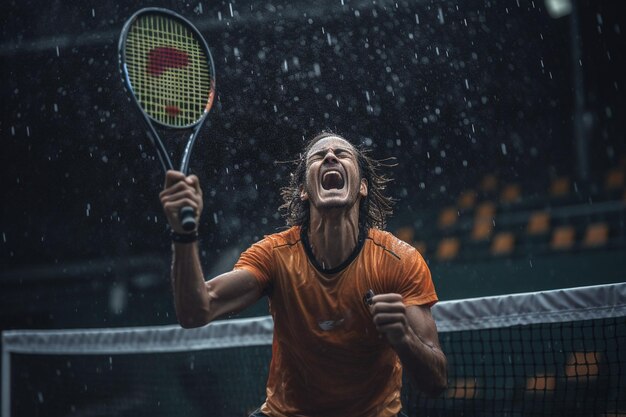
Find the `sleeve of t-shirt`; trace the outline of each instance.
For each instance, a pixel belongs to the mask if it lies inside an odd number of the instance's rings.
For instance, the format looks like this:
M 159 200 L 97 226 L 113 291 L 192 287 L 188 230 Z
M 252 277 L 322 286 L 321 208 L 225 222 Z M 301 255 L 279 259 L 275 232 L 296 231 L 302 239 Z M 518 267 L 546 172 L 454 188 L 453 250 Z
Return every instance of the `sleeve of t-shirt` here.
M 262 240 L 254 244 L 244 252 L 241 255 L 239 259 L 233 268 L 233 270 L 246 270 L 252 273 L 257 280 L 262 289 L 265 290 L 269 288 L 272 282 L 273 260 L 272 252 L 273 242 L 267 237 Z
M 401 267 L 397 270 L 396 283 L 396 289 L 402 295 L 404 304 L 408 306 L 415 305 L 422 305 L 433 306 L 438 300 L 438 299 L 432 279 L 430 270 L 424 259 L 417 250 L 411 250 L 401 261 Z

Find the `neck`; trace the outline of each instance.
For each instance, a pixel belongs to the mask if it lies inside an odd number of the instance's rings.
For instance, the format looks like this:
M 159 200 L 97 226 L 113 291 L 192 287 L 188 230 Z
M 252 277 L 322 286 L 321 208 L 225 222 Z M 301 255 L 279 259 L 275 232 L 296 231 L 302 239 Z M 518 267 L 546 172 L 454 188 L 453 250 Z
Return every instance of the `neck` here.
M 359 230 L 358 204 L 356 204 L 348 211 L 336 209 L 327 210 L 322 213 L 311 207 L 308 235 L 310 245 L 314 256 L 319 264 L 325 269 L 332 269 L 342 264 L 353 252 L 358 244 Z

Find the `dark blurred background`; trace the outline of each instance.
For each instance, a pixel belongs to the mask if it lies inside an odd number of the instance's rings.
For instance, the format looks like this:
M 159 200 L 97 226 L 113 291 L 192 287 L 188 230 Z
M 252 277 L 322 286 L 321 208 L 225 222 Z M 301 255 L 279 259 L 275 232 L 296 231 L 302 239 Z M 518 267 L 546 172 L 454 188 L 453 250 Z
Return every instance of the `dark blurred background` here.
M 1 116 L 2 215 L 0 226 L 0 329 L 136 326 L 175 323 L 169 283 L 170 242 L 158 198 L 164 175 L 145 139 L 143 122 L 126 98 L 118 72 L 117 41 L 123 23 L 138 7 L 165 6 L 189 18 L 206 36 L 216 63 L 218 99 L 190 164 L 203 183 L 205 206 L 200 229 L 203 266 L 208 277 L 231 269 L 239 253 L 256 240 L 281 228 L 279 187 L 286 184 L 291 166 L 276 162 L 293 160 L 307 138 L 326 128 L 371 147 L 376 158 L 397 157 L 389 193 L 399 199 L 388 229 L 418 248 L 429 263 L 441 300 L 623 281 L 626 274 L 625 258 L 626 86 L 625 16 L 618 1 L 517 0 L 413 1 L 194 1 L 113 2 L 107 1 L 53 2 L 6 1 L 1 19 Z M 265 301 L 243 314 L 267 314 Z

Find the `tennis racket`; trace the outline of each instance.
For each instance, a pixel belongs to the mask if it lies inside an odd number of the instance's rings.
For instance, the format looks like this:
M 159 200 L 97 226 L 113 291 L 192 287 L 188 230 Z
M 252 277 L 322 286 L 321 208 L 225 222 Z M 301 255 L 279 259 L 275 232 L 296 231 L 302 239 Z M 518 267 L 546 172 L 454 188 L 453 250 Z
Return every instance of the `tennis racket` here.
M 129 100 L 135 103 L 146 123 L 148 139 L 155 149 L 164 171 L 175 169 L 169 151 L 179 143 L 181 130 L 192 130 L 183 149 L 181 164 L 179 171 L 188 176 L 190 155 L 194 144 L 212 106 L 215 94 L 215 70 L 213 60 L 206 42 L 198 30 L 185 18 L 169 10 L 161 8 L 144 8 L 133 14 L 123 26 L 118 45 L 119 61 L 122 80 L 129 95 Z M 195 210 L 191 207 L 187 206 L 180 209 L 179 218 L 183 229 L 187 231 L 196 229 Z M 156 127 L 164 129 L 170 138 L 169 148 L 157 132 Z

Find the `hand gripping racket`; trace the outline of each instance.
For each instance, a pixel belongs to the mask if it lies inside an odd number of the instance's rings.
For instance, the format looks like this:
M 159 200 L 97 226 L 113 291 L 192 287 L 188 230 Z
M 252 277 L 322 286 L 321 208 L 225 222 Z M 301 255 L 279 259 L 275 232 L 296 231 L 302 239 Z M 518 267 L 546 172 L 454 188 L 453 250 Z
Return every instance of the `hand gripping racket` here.
M 169 10 L 161 8 L 144 8 L 132 15 L 125 24 L 122 30 L 118 46 L 120 69 L 125 87 L 129 94 L 129 99 L 136 104 L 146 123 L 148 138 L 154 147 L 164 170 L 174 169 L 168 149 L 156 130 L 155 125 L 165 129 L 171 133 L 176 133 L 186 129 L 192 130 L 184 148 L 180 169 L 183 174 L 188 175 L 190 155 L 199 133 L 212 106 L 215 94 L 215 70 L 213 60 L 207 44 L 201 34 L 188 20 Z M 195 212 L 192 207 L 187 206 L 180 209 L 179 218 L 184 231 L 193 231 L 196 227 Z

